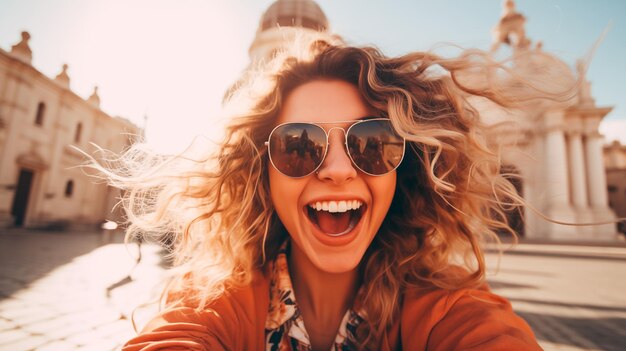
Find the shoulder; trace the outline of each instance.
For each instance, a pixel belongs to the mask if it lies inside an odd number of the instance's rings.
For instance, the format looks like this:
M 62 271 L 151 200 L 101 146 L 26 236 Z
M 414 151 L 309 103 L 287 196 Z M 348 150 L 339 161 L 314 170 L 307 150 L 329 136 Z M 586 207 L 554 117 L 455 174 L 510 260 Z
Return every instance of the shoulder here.
M 436 288 L 410 288 L 405 292 L 404 301 L 401 313 L 400 330 L 403 348 L 414 349 L 443 350 L 541 350 L 536 341 L 533 332 L 525 321 L 514 313 L 510 304 L 507 300 L 489 291 L 486 285 L 478 289 L 471 289 L 447 290 Z
M 189 304 L 182 304 L 167 308 L 149 323 L 138 336 L 132 339 L 124 346 L 123 351 L 186 349 L 203 350 L 253 350 L 263 346 L 264 328 L 269 302 L 269 282 L 265 275 L 259 272 L 255 276 L 252 283 L 241 288 L 229 289 L 220 297 L 201 310 Z

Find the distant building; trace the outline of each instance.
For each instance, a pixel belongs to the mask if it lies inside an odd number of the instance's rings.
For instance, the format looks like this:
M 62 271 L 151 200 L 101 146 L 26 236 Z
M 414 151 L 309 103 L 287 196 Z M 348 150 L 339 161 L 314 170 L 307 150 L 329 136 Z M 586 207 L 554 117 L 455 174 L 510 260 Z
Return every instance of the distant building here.
M 84 157 L 70 146 L 73 145 L 88 152 L 93 152 L 92 142 L 106 149 L 119 152 L 130 145 L 133 137 L 142 133 L 137 126 L 123 118 L 109 116 L 99 108 L 100 100 L 96 88 L 87 101 L 71 91 L 67 64 L 63 66 L 62 71 L 52 80 L 32 66 L 32 52 L 28 44 L 29 34 L 23 31 L 21 41 L 12 47 L 8 53 L 0 48 L 0 228 L 14 226 L 37 227 L 75 227 L 94 226 L 108 219 L 120 220 L 121 213 L 110 212 L 120 192 L 103 184 L 96 184 L 77 166 L 84 161 Z
M 486 104 L 476 103 L 486 123 L 507 121 L 515 124 L 500 131 L 492 139 L 504 148 L 503 160 L 508 169 L 521 175 L 521 193 L 527 202 L 549 218 L 565 222 L 583 223 L 615 221 L 615 216 L 608 203 L 605 167 L 603 161 L 603 137 L 598 131 L 600 123 L 613 107 L 598 107 L 591 93 L 591 84 L 585 77 L 586 69 L 585 62 L 579 59 L 574 70 L 556 56 L 544 51 L 540 41 L 533 46 L 530 39 L 525 36 L 525 17 L 516 11 L 514 0 L 505 0 L 502 17 L 494 30 L 494 51 L 502 44 L 510 45 L 513 50 L 511 71 L 545 91 L 564 92 L 573 87 L 578 87 L 566 101 L 537 100 L 530 101 L 518 110 L 508 111 Z M 524 215 L 525 222 L 524 235 L 530 238 L 569 240 L 616 240 L 615 224 L 587 226 L 566 226 L 546 221 L 534 212 L 530 207 L 526 207 Z M 510 94 L 521 90 L 516 84 L 504 83 Z
M 607 178 L 603 162 L 603 137 L 598 131 L 599 122 L 611 111 L 612 107 L 597 107 L 591 93 L 591 83 L 585 79 L 585 65 L 580 61 L 574 70 L 557 57 L 543 51 L 541 41 L 534 45 L 525 33 L 526 18 L 515 10 L 515 1 L 505 0 L 502 17 L 494 30 L 493 53 L 503 44 L 511 46 L 514 56 L 509 69 L 533 83 L 544 84 L 540 88 L 556 92 L 566 90 L 581 81 L 578 91 L 573 91 L 568 101 L 531 101 L 518 111 L 505 110 L 483 100 L 476 99 L 471 102 L 480 112 L 485 123 L 511 122 L 508 128 L 501 128 L 488 139 L 503 147 L 503 171 L 521 177 L 511 178 L 518 191 L 531 206 L 526 207 L 522 216 L 512 213 L 510 219 L 512 226 L 522 235 L 529 238 L 563 240 L 616 240 L 615 224 L 592 226 L 565 226 L 546 221 L 533 211 L 532 207 L 551 219 L 567 222 L 581 223 L 615 221 L 615 215 L 609 207 L 607 192 Z M 325 15 L 313 0 L 278 0 L 271 5 L 261 18 L 259 29 L 249 51 L 251 62 L 269 57 L 289 39 L 293 37 L 297 27 L 307 30 L 329 30 L 329 25 Z M 504 87 L 514 93 L 520 86 L 504 81 Z
M 604 161 L 606 166 L 607 182 L 607 186 L 610 206 L 615 212 L 618 217 L 622 218 L 626 218 L 626 146 L 622 145 L 617 141 L 614 142 L 604 147 Z M 626 234 L 626 222 L 621 222 L 618 226 L 619 232 Z
M 303 32 L 308 32 L 312 33 L 323 32 L 329 34 L 333 34 L 330 30 L 328 20 L 318 4 L 311 0 L 277 0 L 265 11 L 261 18 L 255 37 L 248 50 L 250 61 L 248 66 L 244 72 L 252 68 L 259 63 L 272 58 L 278 52 L 295 39 Z M 241 83 L 245 74 L 242 74 L 242 78 L 227 89 L 223 98 L 223 102 L 229 100 Z M 341 37 L 335 34 L 334 37 L 338 42 L 342 42 Z
M 269 58 L 286 43 L 288 43 L 294 39 L 299 31 L 326 32 L 330 32 L 328 20 L 318 4 L 311 0 L 277 0 L 263 14 L 254 40 L 249 49 L 249 54 L 251 62 Z

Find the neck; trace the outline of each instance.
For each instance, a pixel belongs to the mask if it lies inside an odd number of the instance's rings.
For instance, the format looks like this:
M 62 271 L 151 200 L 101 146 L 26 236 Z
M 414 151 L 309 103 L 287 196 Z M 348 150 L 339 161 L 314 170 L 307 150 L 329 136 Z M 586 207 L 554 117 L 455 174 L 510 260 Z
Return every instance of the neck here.
M 352 307 L 359 285 L 358 268 L 348 272 L 336 273 L 328 273 L 317 268 L 308 258 L 305 253 L 300 251 L 292 242 L 289 258 L 289 269 L 296 298 L 299 307 L 305 319 L 320 322 L 330 322 L 342 319 L 348 308 Z

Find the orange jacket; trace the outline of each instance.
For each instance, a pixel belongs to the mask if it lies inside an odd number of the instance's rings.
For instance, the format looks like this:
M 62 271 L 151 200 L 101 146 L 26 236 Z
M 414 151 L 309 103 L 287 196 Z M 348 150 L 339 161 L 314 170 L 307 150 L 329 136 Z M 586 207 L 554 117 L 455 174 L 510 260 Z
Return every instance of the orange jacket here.
M 486 290 L 464 289 L 453 291 L 431 288 L 425 289 L 413 288 L 405 293 L 400 318 L 395 322 L 383 343 L 383 350 L 540 350 L 532 331 L 525 321 L 514 313 L 508 301 Z M 189 307 L 169 308 L 148 324 L 141 334 L 131 340 L 124 346 L 123 351 L 191 350 L 264 350 L 264 330 L 269 304 L 269 279 L 260 276 L 247 288 L 227 293 L 212 304 L 210 309 L 199 312 Z

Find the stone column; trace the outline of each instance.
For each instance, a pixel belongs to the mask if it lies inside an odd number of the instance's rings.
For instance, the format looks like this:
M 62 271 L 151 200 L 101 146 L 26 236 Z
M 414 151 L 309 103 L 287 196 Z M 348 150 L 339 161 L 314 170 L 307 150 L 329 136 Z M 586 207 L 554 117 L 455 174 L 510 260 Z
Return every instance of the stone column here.
M 589 223 L 593 222 L 593 217 L 590 212 L 588 197 L 587 181 L 586 176 L 586 169 L 582 138 L 582 134 L 580 129 L 570 130 L 567 136 L 569 166 L 570 182 L 570 190 L 572 204 L 576 213 L 576 223 Z M 578 226 L 577 230 L 580 239 L 593 239 L 592 227 L 588 226 Z
M 565 136 L 562 127 L 554 125 L 547 128 L 545 136 L 545 144 L 544 160 L 546 187 L 545 191 L 544 214 L 551 219 L 567 222 L 575 222 L 575 213 L 570 204 L 570 190 L 568 172 L 568 167 Z M 546 234 L 548 238 L 569 240 L 577 238 L 575 227 L 560 225 L 549 221 L 546 227 Z
M 585 145 L 585 149 L 588 167 L 587 168 L 589 183 L 589 197 L 591 207 L 595 209 L 608 207 L 608 201 L 606 179 L 604 172 L 604 168 L 602 148 L 602 137 L 598 132 L 586 135 Z
M 572 204 L 578 209 L 584 209 L 588 207 L 587 190 L 587 185 L 585 171 L 584 158 L 582 142 L 582 134 L 578 131 L 573 131 L 568 134 L 568 141 L 569 169 L 571 182 L 570 186 L 572 199 Z
M 615 216 L 608 205 L 608 200 L 606 176 L 603 157 L 602 144 L 602 135 L 595 130 L 585 136 L 584 146 L 587 165 L 588 193 L 591 210 L 594 222 L 615 221 Z M 594 239 L 600 239 L 613 240 L 616 231 L 615 224 L 600 225 L 593 226 Z
M 546 147 L 545 151 L 546 159 L 546 177 L 550 188 L 545 190 L 549 193 L 548 201 L 551 205 L 566 206 L 569 204 L 569 186 L 567 174 L 567 163 L 565 145 L 565 139 L 563 131 L 552 127 L 546 134 Z

